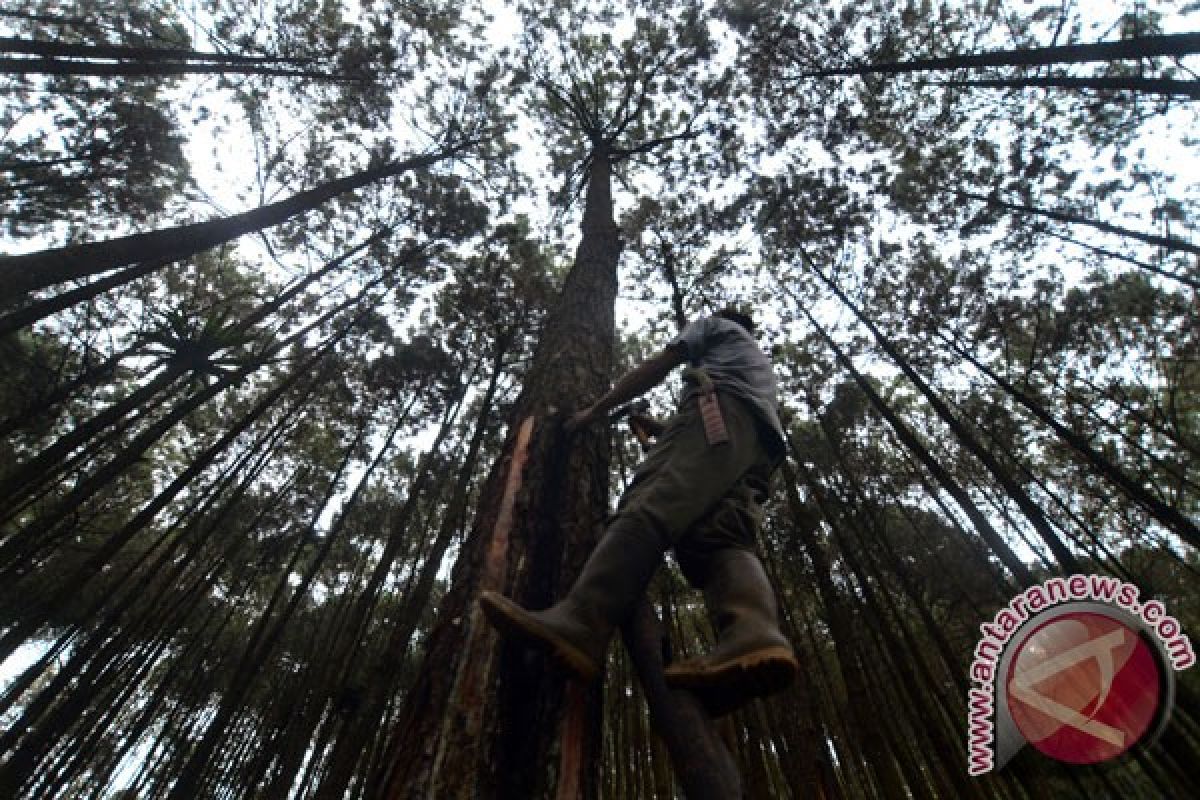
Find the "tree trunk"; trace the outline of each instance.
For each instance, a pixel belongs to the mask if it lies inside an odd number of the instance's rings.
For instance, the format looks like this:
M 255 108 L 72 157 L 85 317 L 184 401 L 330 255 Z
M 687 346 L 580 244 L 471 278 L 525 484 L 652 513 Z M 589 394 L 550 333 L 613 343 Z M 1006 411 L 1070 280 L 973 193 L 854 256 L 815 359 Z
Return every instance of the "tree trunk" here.
M 61 60 L 53 58 L 0 58 L 0 73 L 19 75 L 40 74 L 49 75 L 151 77 L 179 76 L 192 74 L 257 75 L 272 77 L 294 77 L 335 82 L 350 82 L 360 79 L 310 70 L 287 69 L 273 66 L 188 62 L 184 63 L 160 61 L 132 62 Z
M 1165 270 L 1159 267 L 1119 253 L 1074 238 L 1064 234 L 1051 232 L 1051 236 L 1083 248 L 1095 254 L 1125 262 L 1151 273 L 1174 280 L 1194 289 L 1200 290 L 1200 280 L 1195 279 Z
M 360 496 L 372 472 L 390 446 L 398 428 L 394 426 L 379 453 L 364 473 L 333 526 L 323 538 L 321 545 L 311 558 L 298 585 L 293 589 L 286 605 L 276 618 L 275 609 L 290 584 L 290 578 L 318 524 L 318 520 L 335 495 L 341 478 L 352 459 L 370 424 L 364 421 L 354 439 L 345 450 L 340 464 L 329 481 L 323 500 L 313 513 L 307 529 L 299 536 L 290 562 L 282 572 L 272 597 L 258 619 L 230 680 L 221 695 L 220 704 L 202 740 L 198 743 L 180 772 L 169 796 L 174 800 L 186 800 L 200 795 L 218 746 L 254 682 L 254 674 L 268 663 L 277 641 L 303 599 L 346 520 L 350 509 Z
M 437 534 L 411 594 L 407 597 L 401 617 L 393 626 L 384 650 L 371 673 L 363 701 L 348 714 L 328 760 L 329 765 L 314 797 L 318 800 L 338 800 L 343 797 L 357 766 L 363 763 L 366 746 L 383 717 L 394 681 L 392 677 L 401 663 L 416 629 L 420 616 L 427 606 L 444 555 L 459 525 L 460 516 L 456 511 L 465 506 L 471 479 L 477 468 L 478 459 L 493 411 L 493 405 L 503 369 L 506 341 L 497 342 L 492 364 L 492 373 L 483 397 L 471 440 Z M 359 634 L 349 644 L 350 658 L 357 657 L 362 633 L 365 628 L 368 609 L 364 604 L 373 593 L 369 586 L 349 626 Z M 420 490 L 423 472 L 410 489 L 410 501 Z M 339 686 L 344 687 L 348 664 L 341 671 Z
M 1180 34 L 1131 38 L 1120 41 L 967 54 L 936 58 L 815 71 L 803 74 L 800 78 L 860 75 L 878 73 L 893 74 L 924 71 L 1004 66 L 1030 66 L 1148 58 L 1156 56 L 1173 56 L 1180 57 L 1200 52 L 1200 33 Z
M 698 700 L 691 692 L 669 689 L 664 678 L 663 643 L 666 635 L 649 601 L 642 601 L 622 631 L 624 642 L 643 689 L 654 730 L 666 745 L 676 777 L 688 800 L 736 800 L 744 796 L 736 763 Z
M 801 308 L 814 328 L 834 353 L 836 357 L 867 397 L 871 404 L 889 424 L 900 440 L 930 472 L 941 486 L 949 493 L 971 521 L 982 538 L 1023 586 L 1031 586 L 1036 582 L 1028 567 L 1020 560 L 979 509 L 966 491 L 920 441 L 916 434 L 887 404 L 829 335 L 805 309 Z
M 1008 472 L 994 455 L 978 441 L 925 380 L 918 374 L 894 345 L 866 315 L 845 294 L 836 283 L 827 277 L 811 260 L 806 258 L 810 271 L 820 279 L 870 332 L 880 347 L 918 389 L 963 447 L 980 461 L 1014 501 L 1037 531 L 1063 570 L 1069 574 L 1082 573 L 1082 567 L 1054 531 L 1044 513 L 1023 488 Z
M 957 344 L 946 340 L 953 350 L 967 360 L 977 369 L 1006 391 L 1039 420 L 1048 426 L 1075 452 L 1082 457 L 1102 475 L 1162 523 L 1194 547 L 1200 547 L 1200 529 L 1180 511 L 1156 498 L 1118 467 L 1090 446 L 1086 438 L 1064 426 L 1037 402 L 993 371 Z
M 168 429 L 197 407 L 218 394 L 226 387 L 243 379 L 258 368 L 259 364 L 253 364 L 235 372 L 204 390 L 172 412 L 169 416 L 140 436 L 134 444 L 73 491 L 70 496 L 79 495 L 78 503 L 129 465 Z M 55 608 L 64 603 L 81 587 L 94 578 L 115 554 L 130 541 L 141 525 L 135 528 L 127 526 L 116 535 L 110 537 L 45 601 L 46 607 Z M 0 653 L 9 653 L 37 628 L 36 623 L 27 620 L 10 628 L 0 639 Z M 357 322 L 358 316 L 320 346 L 322 352 L 340 340 Z M 278 343 L 273 349 L 273 353 L 282 350 L 291 342 L 299 340 L 302 333 Z M 47 533 L 54 523 L 41 523 L 37 529 Z M 51 517 L 56 524 L 65 513 L 61 510 Z M 72 502 L 63 508 L 74 507 Z
M 124 360 L 132 357 L 140 348 L 139 342 L 134 344 L 110 356 L 100 363 L 91 366 L 83 365 L 81 370 L 74 378 L 53 387 L 45 394 L 30 397 L 24 409 L 18 412 L 0 424 L 0 438 L 5 438 L 24 428 L 35 427 L 34 423 L 65 402 L 73 398 L 86 387 L 94 385 L 107 378 L 111 378 Z
M 284 63 L 296 65 L 312 63 L 314 59 L 267 56 L 253 56 L 229 53 L 201 52 L 191 50 L 117 45 L 100 45 L 8 37 L 0 37 L 0 52 L 25 54 L 51 58 L 56 57 L 91 59 L 119 59 L 149 62 L 164 61 L 192 61 L 237 64 L 267 64 Z
M 1185 252 L 1200 256 L 1200 246 L 1174 237 L 1154 235 L 1128 229 L 1112 224 L 1086 218 L 1072 213 L 1040 208 L 1028 205 L 1004 201 L 994 196 L 987 196 L 955 189 L 954 192 L 960 196 L 982 202 L 1014 213 L 1019 212 L 1067 223 L 1081 225 L 1105 232 L 1122 236 L 1176 252 Z
M 608 431 L 596 427 L 568 437 L 562 430 L 563 414 L 601 395 L 609 385 L 615 342 L 616 267 L 621 247 L 613 215 L 609 153 L 597 150 L 592 157 L 580 242 L 574 265 L 548 318 L 511 420 L 512 430 L 482 492 L 476 519 L 454 571 L 452 588 L 445 598 L 416 684 L 410 691 L 393 734 L 388 774 L 377 796 L 391 798 L 461 798 L 595 797 L 594 765 L 598 763 L 600 708 L 597 690 L 566 692 L 564 675 L 522 645 L 499 640 L 475 605 L 481 589 L 499 589 L 527 607 L 543 608 L 565 593 L 597 538 L 607 511 Z M 559 787 L 579 787 L 574 797 L 563 797 Z M 572 734 L 559 739 L 565 725 Z
M 76 289 L 70 290 L 36 302 L 0 317 L 0 337 L 24 327 L 74 305 L 91 299 L 111 289 L 125 284 L 147 275 L 176 260 L 170 257 L 137 264 L 106 276 Z M 358 245 L 329 261 L 318 270 L 297 281 L 274 300 L 258 307 L 252 315 L 239 326 L 239 330 L 248 330 L 321 278 L 388 234 L 389 228 L 376 233 Z M 399 259 L 398 264 L 408 260 L 406 256 Z
M 462 141 L 445 145 L 436 152 L 376 166 L 296 194 L 284 200 L 228 217 L 95 242 L 50 249 L 23 255 L 0 257 L 0 296 L 11 300 L 29 292 L 69 280 L 86 277 L 140 262 L 161 260 L 164 264 L 179 260 L 235 239 L 245 234 L 272 227 L 302 213 L 313 210 L 337 196 L 394 176 L 433 165 L 465 150 L 472 142 Z
M 957 88 L 1059 88 L 1078 90 L 1118 91 L 1130 91 L 1146 94 L 1200 99 L 1200 81 L 1191 81 L 1156 78 L 1124 77 L 1111 78 L 1063 77 L 1027 77 L 1016 79 L 989 79 L 935 82 L 936 85 Z
M 854 732 L 867 762 L 862 765 L 872 777 L 872 782 L 887 800 L 902 800 L 906 797 L 905 782 L 880 733 L 877 720 L 872 718 L 867 707 L 867 677 L 863 671 L 851 635 L 858 625 L 853 619 L 854 615 L 833 584 L 833 571 L 824 549 L 816 537 L 814 521 L 802 512 L 802 504 L 797 491 L 797 474 L 789 461 L 785 460 L 782 465 L 786 487 L 796 530 L 813 565 L 820 597 L 828 615 L 827 621 L 848 696 Z M 816 485 L 805 472 L 805 482 L 811 490 Z M 851 770 L 860 765 L 850 765 Z

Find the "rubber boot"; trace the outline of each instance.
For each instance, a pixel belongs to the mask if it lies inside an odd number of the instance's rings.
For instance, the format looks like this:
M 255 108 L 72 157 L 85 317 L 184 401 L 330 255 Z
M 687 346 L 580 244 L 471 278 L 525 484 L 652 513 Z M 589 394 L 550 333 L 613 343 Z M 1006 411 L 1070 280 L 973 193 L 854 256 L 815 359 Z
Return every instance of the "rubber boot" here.
M 544 611 L 528 611 L 497 592 L 483 591 L 478 602 L 488 620 L 502 633 L 521 638 L 548 651 L 566 669 L 585 682 L 592 682 L 602 673 L 608 644 L 616 627 L 626 619 L 642 596 L 661 562 L 667 545 L 659 535 L 636 524 L 628 517 L 618 517 L 601 539 L 587 561 L 579 577 L 561 602 Z
M 669 665 L 664 672 L 668 686 L 693 690 L 712 716 L 720 716 L 734 710 L 755 697 L 775 693 L 787 687 L 796 677 L 798 665 L 790 645 L 778 628 L 778 612 L 773 592 L 761 561 L 750 551 L 730 548 L 712 553 L 707 583 L 703 588 L 706 604 L 714 617 L 717 630 L 717 642 L 712 653 Z

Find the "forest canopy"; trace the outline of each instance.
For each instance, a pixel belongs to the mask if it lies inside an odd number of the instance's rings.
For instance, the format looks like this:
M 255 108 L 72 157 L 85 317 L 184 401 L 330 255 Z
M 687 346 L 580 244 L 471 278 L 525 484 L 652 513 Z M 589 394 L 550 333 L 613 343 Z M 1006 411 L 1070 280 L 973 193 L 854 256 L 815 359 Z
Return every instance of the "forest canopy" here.
M 1069 769 L 1028 749 L 995 774 L 967 777 L 967 693 L 978 630 L 1019 591 L 1056 576 L 1097 573 L 1125 580 L 1200 636 L 1200 182 L 1200 4 L 1182 1 L 930 0 L 835 2 L 232 0 L 34 0 L 0 7 L 0 797 L 31 798 L 659 798 L 734 797 L 705 770 L 733 776 L 745 798 L 1193 797 L 1200 746 L 1198 671 L 1179 672 L 1172 716 L 1157 742 L 1107 766 Z M 774 480 L 759 544 L 802 674 L 787 692 L 715 722 L 685 714 L 646 677 L 711 645 L 714 632 L 701 600 L 670 561 L 610 658 L 604 687 L 571 684 L 542 657 L 504 643 L 480 622 L 474 602 L 488 588 L 543 608 L 570 586 L 643 452 L 623 423 L 567 434 L 562 423 L 693 320 L 730 306 L 753 310 L 774 363 L 789 451 Z M 674 380 L 648 396 L 655 414 L 669 416 L 681 395 Z M 689 746 L 725 754 L 704 769 L 684 769 Z M 680 743 L 678 733 L 685 717 L 708 737 Z

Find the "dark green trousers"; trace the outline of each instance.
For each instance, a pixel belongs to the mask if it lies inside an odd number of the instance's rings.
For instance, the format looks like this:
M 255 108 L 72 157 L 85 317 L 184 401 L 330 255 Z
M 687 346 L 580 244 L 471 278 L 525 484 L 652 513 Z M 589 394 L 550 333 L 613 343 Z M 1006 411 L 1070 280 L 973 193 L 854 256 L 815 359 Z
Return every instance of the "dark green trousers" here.
M 722 549 L 737 548 L 754 552 L 770 478 L 781 457 L 750 407 L 735 396 L 717 393 L 730 441 L 715 446 L 707 443 L 696 397 L 689 398 L 670 421 L 634 474 L 633 482 L 621 499 L 616 515 L 653 529 L 674 547 L 676 558 L 687 580 L 698 589 L 707 583 L 709 554 Z

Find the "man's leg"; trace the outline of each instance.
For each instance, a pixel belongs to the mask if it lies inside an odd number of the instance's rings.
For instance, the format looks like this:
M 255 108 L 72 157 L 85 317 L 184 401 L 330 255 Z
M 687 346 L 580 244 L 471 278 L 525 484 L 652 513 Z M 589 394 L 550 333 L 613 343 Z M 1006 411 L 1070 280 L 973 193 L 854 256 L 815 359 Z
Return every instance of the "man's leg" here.
M 771 467 L 765 461 L 754 468 L 725 497 L 712 514 L 705 518 L 676 546 L 676 557 L 691 585 L 701 588 L 717 629 L 717 642 L 711 653 L 668 666 L 665 673 L 669 685 L 695 690 L 711 715 L 718 716 L 730 712 L 756 696 L 768 695 L 784 688 L 793 681 L 798 668 L 791 646 L 778 628 L 778 611 L 774 593 L 755 548 Z
M 739 402 L 722 399 L 731 442 L 714 446 L 707 444 L 696 402 L 692 400 L 673 418 L 644 462 L 638 466 L 632 486 L 622 498 L 618 512 L 563 601 L 544 611 L 528 611 L 496 592 L 483 592 L 479 604 L 490 622 L 499 629 L 549 650 L 558 661 L 583 680 L 590 681 L 602 671 L 607 645 L 616 626 L 622 624 L 644 593 L 666 550 L 697 521 L 711 511 L 761 453 L 753 414 Z
M 497 629 L 546 649 L 564 667 L 586 683 L 594 680 L 603 670 L 607 646 L 616 626 L 622 623 L 642 596 L 663 558 L 668 543 L 652 530 L 646 530 L 630 517 L 618 517 L 604 533 L 569 592 L 559 603 L 544 611 L 528 611 L 499 593 L 482 592 L 480 605 L 488 619 Z

